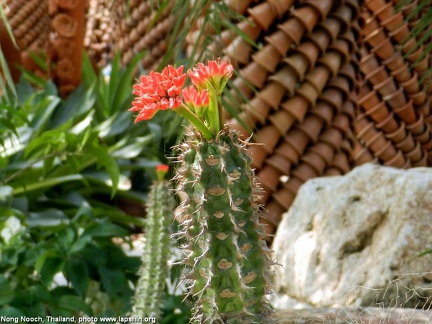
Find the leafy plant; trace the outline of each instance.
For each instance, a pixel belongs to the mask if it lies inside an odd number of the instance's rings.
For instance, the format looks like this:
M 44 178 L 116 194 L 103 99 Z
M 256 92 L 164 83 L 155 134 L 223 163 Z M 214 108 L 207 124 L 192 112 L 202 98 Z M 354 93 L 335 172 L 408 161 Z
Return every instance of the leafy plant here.
M 112 241 L 113 236 L 126 238 L 129 232 L 121 226 L 113 224 L 108 218 L 96 220 L 90 212 L 77 213 L 72 219 L 59 220 L 55 212 L 40 215 L 31 214 L 27 221 L 23 214 L 18 217 L 5 214 L 0 219 L 1 236 L 0 241 L 1 254 L 0 263 L 1 274 L 0 281 L 1 288 L 0 307 L 0 314 L 4 316 L 76 316 L 83 314 L 102 316 L 121 314 L 127 309 L 133 292 L 129 287 L 128 282 L 135 279 L 135 273 L 139 264 L 139 259 L 127 256 L 119 246 Z
M 95 316 L 123 315 L 130 309 L 133 291 L 130 287 L 135 280 L 140 259 L 126 255 L 114 238 L 121 238 L 127 245 L 132 231 L 144 225 L 142 206 L 145 202 L 150 177 L 147 171 L 166 158 L 160 148 L 166 136 L 175 136 L 174 132 L 166 135 L 157 121 L 144 126 L 135 126 L 125 108 L 130 106 L 133 66 L 120 68 L 118 58 L 113 61 L 111 73 L 107 76 L 95 74 L 88 60 L 84 58 L 83 84 L 65 100 L 60 98 L 53 82 L 41 82 L 33 86 L 24 78 L 16 87 L 17 98 L 12 101 L 2 95 L 0 127 L 2 138 L 0 149 L 0 274 L 0 314 L 14 316 L 60 315 L 65 316 L 84 314 Z

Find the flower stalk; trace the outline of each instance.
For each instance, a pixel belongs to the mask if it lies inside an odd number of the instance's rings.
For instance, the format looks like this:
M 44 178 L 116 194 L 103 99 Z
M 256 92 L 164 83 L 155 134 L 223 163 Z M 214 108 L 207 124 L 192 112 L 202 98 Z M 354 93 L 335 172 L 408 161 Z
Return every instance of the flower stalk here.
M 219 105 L 218 96 L 215 89 L 210 81 L 206 80 L 206 84 L 209 94 L 209 102 L 208 113 L 209 127 L 212 134 L 217 134 L 219 133 L 221 129 L 220 112 Z
M 209 140 L 213 138 L 213 134 L 209 128 L 200 120 L 198 116 L 193 113 L 189 108 L 184 105 L 180 105 L 175 111 L 180 115 L 185 118 L 203 135 L 205 139 Z

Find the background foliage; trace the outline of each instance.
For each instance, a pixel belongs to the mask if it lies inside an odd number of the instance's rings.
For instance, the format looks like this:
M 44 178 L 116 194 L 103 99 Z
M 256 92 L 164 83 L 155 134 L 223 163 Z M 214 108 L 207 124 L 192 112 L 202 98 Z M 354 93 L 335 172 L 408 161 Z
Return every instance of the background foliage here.
M 96 75 L 88 60 L 84 58 L 82 85 L 65 100 L 60 97 L 54 84 L 23 71 L 23 77 L 18 85 L 14 86 L 0 50 L 0 64 L 3 72 L 0 76 L 0 134 L 0 315 L 68 315 L 82 313 L 97 316 L 126 314 L 130 307 L 133 286 L 140 258 L 127 255 L 112 238 L 120 238 L 128 244 L 131 235 L 143 226 L 145 195 L 151 181 L 154 166 L 172 155 L 171 148 L 182 135 L 182 123 L 174 113 L 158 114 L 152 121 L 135 125 L 132 116 L 127 110 L 130 106 L 132 85 L 139 56 L 126 68 L 121 68 L 117 57 L 112 63 L 110 72 Z M 230 28 L 250 42 L 232 22 L 243 18 L 232 13 L 223 2 L 217 2 L 206 11 L 209 0 L 176 1 L 174 10 L 178 17 L 170 44 L 168 54 L 162 62 L 162 67 L 174 57 L 177 64 L 184 63 L 190 68 L 195 61 L 207 59 L 206 52 L 199 53 L 198 42 L 191 55 L 191 59 L 182 58 L 182 46 L 189 30 L 202 16 L 201 31 L 205 48 L 214 40 L 206 37 L 206 28 L 213 27 L 218 35 L 225 28 Z M 188 307 L 172 289 L 166 299 L 164 323 L 186 322 Z M 416 35 L 428 27 L 431 16 L 431 10 L 415 30 Z M 174 286 L 180 274 L 180 268 L 172 267 L 171 278 Z M 0 10 L 2 18 L 8 28 L 3 11 Z M 163 1 L 162 10 L 170 1 Z M 421 0 L 420 7 L 429 0 Z M 235 106 L 230 113 L 235 116 Z M 180 314 L 175 309 L 182 306 Z
M 145 194 L 151 182 L 155 166 L 166 159 L 164 154 L 169 154 L 171 143 L 176 141 L 176 132 L 163 130 L 165 125 L 174 116 L 166 116 L 144 124 L 134 125 L 132 114 L 127 111 L 131 104 L 133 74 L 138 57 L 128 68 L 121 68 L 117 57 L 112 63 L 110 76 L 96 75 L 88 60 L 84 57 L 83 84 L 65 100 L 61 99 L 54 84 L 26 73 L 18 85 L 1 97 L 0 112 L 0 314 L 12 316 L 77 315 L 108 316 L 123 315 L 129 310 L 140 257 L 127 255 L 118 243 L 121 238 L 124 244 L 131 244 L 131 234 L 140 230 L 144 223 Z M 167 301 L 166 309 L 173 311 L 178 302 L 173 295 Z M 173 123 L 181 123 L 176 118 Z

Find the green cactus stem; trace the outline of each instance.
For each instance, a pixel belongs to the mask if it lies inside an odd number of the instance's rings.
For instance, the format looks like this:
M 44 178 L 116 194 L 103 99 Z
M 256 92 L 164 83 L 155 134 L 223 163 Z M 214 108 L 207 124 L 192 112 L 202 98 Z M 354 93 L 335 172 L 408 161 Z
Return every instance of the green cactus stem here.
M 254 173 L 250 166 L 251 161 L 245 150 L 245 143 L 240 142 L 236 133 L 225 128 L 212 140 L 207 140 L 197 133 L 188 134 L 184 143 L 179 146 L 180 152 L 179 160 L 181 164 L 176 177 L 179 184 L 179 190 L 188 197 L 182 204 L 184 223 L 183 234 L 187 242 L 185 263 L 192 269 L 187 278 L 191 279 L 190 295 L 195 299 L 194 323 L 265 323 L 269 321 L 268 316 L 271 311 L 265 296 L 270 290 L 271 269 L 273 264 L 269 256 L 269 251 L 264 240 L 264 230 L 258 222 L 259 210 L 258 199 L 259 189 L 255 181 Z
M 134 299 L 134 305 L 132 308 L 132 315 L 140 318 L 153 317 L 159 317 L 168 271 L 167 262 L 169 258 L 171 250 L 170 230 L 173 219 L 173 211 L 175 207 L 175 202 L 169 182 L 164 181 L 154 183 L 151 189 L 148 198 L 146 233 L 146 240 L 143 254 L 141 260 L 141 266 Z

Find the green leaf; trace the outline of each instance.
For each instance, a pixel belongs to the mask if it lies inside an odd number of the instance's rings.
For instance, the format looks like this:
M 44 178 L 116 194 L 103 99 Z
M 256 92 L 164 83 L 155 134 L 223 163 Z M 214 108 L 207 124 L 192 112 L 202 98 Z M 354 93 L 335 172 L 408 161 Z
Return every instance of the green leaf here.
M 25 217 L 24 213 L 17 209 L 13 208 L 0 206 L 0 216 L 6 216 L 4 215 L 11 216 L 15 216 L 21 218 L 19 219 L 24 219 Z
M 132 143 L 123 146 L 116 150 L 111 153 L 112 156 L 117 158 L 130 159 L 137 157 L 142 151 L 146 149 L 146 144 L 151 141 L 150 140 L 154 138 L 154 134 L 152 134 L 142 137 L 138 137 L 133 139 Z
M 104 138 L 108 136 L 112 130 L 112 126 L 117 116 L 118 115 L 113 115 L 108 118 L 104 119 L 104 121 L 100 122 L 95 128 L 95 130 L 99 132 L 99 137 Z
M 5 118 L 0 118 L 0 125 L 6 127 L 4 128 L 8 129 L 12 132 L 17 136 L 19 136 L 16 129 L 15 125 L 9 120 Z
M 41 316 L 43 319 L 45 315 L 46 316 L 47 313 L 46 304 L 41 302 L 36 301 L 31 304 L 26 306 L 25 308 L 26 314 L 28 317 L 32 317 Z
M 57 302 L 57 306 L 74 312 L 81 312 L 85 314 L 89 315 L 93 314 L 91 309 L 80 297 L 73 295 L 64 295 L 59 298 Z
M 88 228 L 83 232 L 82 237 L 90 236 L 93 237 L 114 237 L 112 236 L 120 237 L 124 237 L 128 235 L 128 231 L 121 227 L 105 220 L 103 223 L 97 224 L 94 225 Z
M 9 23 L 8 19 L 6 16 L 5 11 L 3 6 L 0 6 L 0 14 L 2 23 L 4 26 L 7 32 L 7 33 L 11 40 L 13 44 L 17 49 L 18 47 L 18 46 L 15 40 L 14 34 L 13 34 L 11 26 Z
M 51 295 L 47 288 L 47 287 L 44 286 L 39 284 L 35 284 L 37 285 L 30 286 L 25 292 L 29 298 L 30 299 L 44 302 L 45 303 L 51 303 L 52 301 Z
M 42 253 L 37 259 L 35 265 L 35 270 L 40 273 L 43 267 L 46 260 L 51 257 L 54 257 L 61 254 L 61 253 L 62 252 L 57 249 L 49 249 Z
M 87 88 L 93 88 L 93 87 L 97 80 L 97 77 L 95 71 L 91 62 L 86 52 L 84 52 L 82 64 L 83 64 L 82 73 L 82 79 L 83 83 L 86 87 Z
M 120 73 L 120 77 L 117 83 L 115 88 L 110 88 L 111 100 L 110 104 L 113 109 L 119 109 L 127 99 L 132 98 L 132 83 L 136 68 L 137 64 L 139 63 L 146 53 L 145 51 L 135 56 L 128 65 L 126 69 Z M 114 82 L 117 78 L 117 74 L 113 67 L 111 75 L 112 79 L 114 75 Z
M 32 84 L 38 87 L 42 88 L 45 86 L 46 80 L 46 79 L 28 70 L 21 66 L 16 67 L 20 70 L 21 74 L 21 78 L 23 78 L 28 81 Z
M 0 46 L 0 66 L 3 73 L 0 77 L 0 88 L 4 97 L 9 104 L 11 104 L 17 101 L 17 95 L 13 80 L 8 67 L 7 63 Z M 4 17 L 4 13 L 2 9 L 0 11 L 3 16 L 2 18 Z M 2 22 L 7 21 L 7 19 L 2 19 Z M 6 26 L 10 26 L 7 23 Z M 11 40 L 14 40 L 13 36 Z M 3 79 L 3 76 L 4 75 L 5 79 Z
M 257 47 L 257 46 L 256 42 L 252 39 L 239 28 L 238 28 L 237 24 L 233 23 L 229 20 L 225 18 L 222 22 L 224 26 L 230 29 L 235 32 L 235 34 L 239 36 L 244 40 L 251 45 L 255 47 Z M 241 20 L 245 22 L 254 27 L 256 26 L 253 20 L 247 19 L 244 18 L 246 17 L 241 17 Z
M 30 83 L 23 79 L 21 79 L 19 83 L 17 85 L 17 94 L 20 102 L 26 102 L 31 97 L 34 95 L 35 91 L 34 87 L 32 87 Z
M 9 186 L 0 186 L 0 202 L 2 201 L 6 201 L 8 199 L 12 197 L 13 193 L 13 188 Z
M 146 221 L 142 218 L 130 216 L 126 214 L 122 211 L 118 209 L 113 208 L 109 210 L 103 208 L 95 207 L 97 208 L 93 208 L 93 213 L 95 217 L 107 217 L 113 222 L 119 223 L 120 224 L 124 224 L 125 226 L 130 225 L 135 225 L 140 227 L 144 226 L 145 222 Z
M 115 194 L 118 186 L 120 175 L 120 171 L 117 163 L 114 157 L 111 156 L 107 149 L 103 149 L 96 146 L 91 147 L 87 148 L 88 152 L 96 158 L 98 163 L 98 167 L 102 167 L 106 170 L 110 177 L 112 182 L 111 199 Z
M 131 126 L 131 113 L 127 111 L 123 111 L 118 114 L 113 115 L 113 118 L 110 119 L 108 123 L 109 127 L 108 132 L 104 132 L 105 134 L 100 133 L 105 139 L 111 137 L 113 137 L 117 135 L 124 134 Z
M 3 305 L 8 304 L 14 297 L 14 288 L 11 283 L 10 280 L 6 279 L 4 275 L 0 274 L 0 306 Z
M 31 120 L 30 125 L 29 125 L 34 131 L 32 136 L 34 137 L 43 131 L 43 128 L 50 118 L 54 110 L 60 102 L 61 100 L 60 98 L 52 96 L 46 96 L 42 101 L 37 108 L 34 116 Z
M 71 191 L 64 197 L 67 202 L 75 206 L 82 208 L 90 208 L 90 207 L 84 196 L 83 196 L 76 191 Z M 79 210 L 78 210 L 75 217 L 79 216 L 80 212 Z
M 45 95 L 58 97 L 59 96 L 58 93 L 57 88 L 55 83 L 51 80 L 51 79 L 47 81 L 45 85 L 44 92 Z
M 48 71 L 48 67 L 46 61 L 46 57 L 43 57 L 43 56 L 31 51 L 28 51 L 29 55 L 32 59 L 38 66 L 40 68 L 44 71 L 46 72 Z
M 120 164 L 122 170 L 137 170 L 144 169 L 149 168 L 147 169 L 153 170 L 155 169 L 157 165 L 161 164 L 161 162 L 160 161 L 156 161 L 144 158 L 138 158 L 132 162 L 132 164 L 128 161 L 127 160 L 128 164 L 120 162 L 119 160 L 119 166 Z
M 87 290 L 89 279 L 87 264 L 79 259 L 79 255 L 75 255 L 75 257 L 68 261 L 65 266 L 65 273 L 67 277 L 71 283 L 73 287 L 81 297 L 85 297 Z
M 42 181 L 34 183 L 26 184 L 25 188 L 21 186 L 19 187 L 15 187 L 14 190 L 14 195 L 20 195 L 18 194 L 28 193 L 31 191 L 46 189 L 56 185 L 71 181 L 83 180 L 83 177 L 79 174 L 72 174 L 66 176 L 46 179 Z
M 64 225 L 69 223 L 69 219 L 62 210 L 51 208 L 53 209 L 48 209 L 41 212 L 31 212 L 28 219 L 28 223 L 30 227 L 55 227 L 60 225 Z
M 21 310 L 21 309 L 7 305 L 1 308 L 0 309 L 0 316 L 4 316 L 10 318 L 15 317 L 19 317 L 27 315 Z
M 101 71 L 98 81 L 96 85 L 96 104 L 97 102 L 96 109 L 97 117 L 101 120 L 103 120 L 107 118 L 105 117 L 112 115 L 110 114 L 109 103 L 109 88 Z
M 113 60 L 111 65 L 109 78 L 109 82 L 106 95 L 110 100 L 109 101 L 109 105 L 110 111 L 108 112 L 111 116 L 112 115 L 118 107 L 114 106 L 113 103 L 115 99 L 115 95 L 114 95 L 119 84 L 119 77 L 120 63 L 121 57 L 119 52 L 117 52 Z
M 54 277 L 54 275 L 62 271 L 64 266 L 64 259 L 59 257 L 50 258 L 52 257 L 46 259 L 40 271 L 41 280 L 47 285 L 51 283 Z
M 91 111 L 93 107 L 95 100 L 94 96 L 92 93 L 91 89 L 89 90 L 82 85 L 80 85 L 71 93 L 63 104 L 55 112 L 50 123 L 50 128 L 55 128 L 71 120 L 73 120 Z
M 48 157 L 43 160 L 43 164 L 44 174 L 47 174 L 53 169 L 56 158 L 55 156 L 51 156 L 49 157 Z
M 417 257 L 421 257 L 425 255 L 430 254 L 432 253 L 432 247 L 431 249 L 427 249 L 429 250 L 424 251 L 417 255 Z
M 89 182 L 95 182 L 95 185 L 99 183 L 103 185 L 98 187 L 98 191 L 108 192 L 107 191 L 108 188 L 110 192 L 112 190 L 110 189 L 112 181 L 110 176 L 107 172 L 103 171 L 87 171 L 82 174 L 85 178 L 85 180 L 89 180 Z M 121 184 L 125 183 L 127 185 L 123 189 L 120 184 L 119 188 L 123 190 L 125 189 L 129 189 L 128 182 L 129 184 L 129 178 L 125 176 L 121 173 L 119 176 L 119 183 Z M 119 194 L 119 192 L 116 193 Z
M 52 147 L 56 147 L 60 144 L 64 144 L 65 137 L 65 133 L 60 130 L 53 130 L 51 131 L 46 131 L 41 135 L 37 137 L 29 143 L 27 145 L 25 149 L 25 157 L 28 158 L 35 154 L 35 157 L 44 156 L 44 151 L 48 150 Z M 36 150 L 36 154 L 34 153 Z
M 69 155 L 67 161 L 67 167 L 71 173 L 79 173 L 82 167 L 81 163 L 79 162 L 79 158 L 75 157 L 77 156 Z
M 68 251 L 69 254 L 72 254 L 77 253 L 84 249 L 88 243 L 89 244 L 91 241 L 91 237 L 89 236 L 85 236 L 87 237 L 81 237 L 73 243 Z
M 101 279 L 103 286 L 108 294 L 111 296 L 115 296 L 120 293 L 124 293 L 126 289 L 125 283 L 127 282 L 124 272 L 119 269 L 111 269 L 103 267 L 99 268 Z
M 70 226 L 68 226 L 60 232 L 58 233 L 58 237 L 57 241 L 60 246 L 63 250 L 68 251 L 73 243 L 74 243 L 76 235 L 72 227 Z
M 92 132 L 91 123 L 93 120 L 94 111 L 90 111 L 86 117 L 84 118 L 70 129 L 70 133 L 79 134 L 83 133 L 84 131 L 84 138 L 88 139 L 90 133 Z M 86 144 L 84 143 L 81 145 L 83 146 Z
M 82 137 L 81 141 L 77 149 L 78 152 L 81 152 L 88 142 L 91 136 L 92 130 L 89 126 L 85 131 L 83 136 Z

